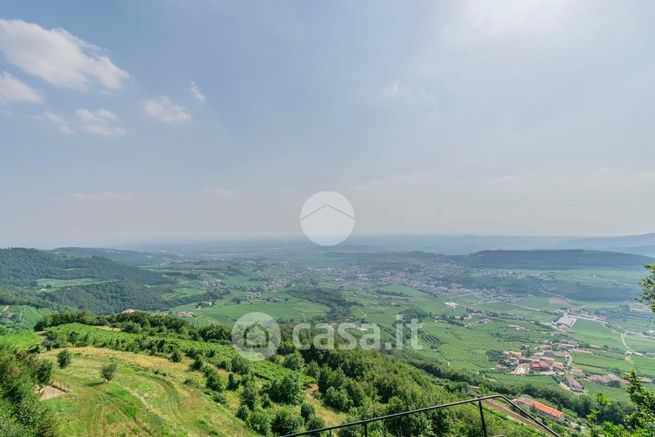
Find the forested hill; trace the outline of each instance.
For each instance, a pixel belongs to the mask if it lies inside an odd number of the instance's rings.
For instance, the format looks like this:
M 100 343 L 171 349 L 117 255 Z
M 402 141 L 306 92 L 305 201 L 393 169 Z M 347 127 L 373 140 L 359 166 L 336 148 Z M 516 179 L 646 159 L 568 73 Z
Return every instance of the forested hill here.
M 655 263 L 655 259 L 645 256 L 613 252 L 585 250 L 533 250 L 525 251 L 503 250 L 490 250 L 475 253 L 467 256 L 457 257 L 457 262 L 471 267 L 484 268 L 513 269 L 527 269 L 548 270 L 590 268 L 633 269 L 637 270 L 642 269 L 645 264 Z
M 70 257 L 32 249 L 18 248 L 0 249 L 0 283 L 17 286 L 34 287 L 38 279 L 44 278 L 57 279 L 71 279 L 90 278 L 100 280 L 129 280 L 145 284 L 154 285 L 168 283 L 167 279 L 159 273 L 149 271 L 138 267 L 125 265 L 102 257 L 93 256 L 89 257 Z
M 172 262 L 178 262 L 184 260 L 174 254 L 142 252 L 138 251 L 98 248 L 66 247 L 54 249 L 51 252 L 55 254 L 76 257 L 101 257 L 125 264 L 136 266 L 155 266 Z
M 151 287 L 130 281 L 112 281 L 103 283 L 64 287 L 52 292 L 43 294 L 41 298 L 65 307 L 88 310 L 98 314 L 108 314 L 120 312 L 129 308 L 133 308 L 148 311 L 162 310 L 166 308 L 166 304 L 161 295 L 161 287 Z

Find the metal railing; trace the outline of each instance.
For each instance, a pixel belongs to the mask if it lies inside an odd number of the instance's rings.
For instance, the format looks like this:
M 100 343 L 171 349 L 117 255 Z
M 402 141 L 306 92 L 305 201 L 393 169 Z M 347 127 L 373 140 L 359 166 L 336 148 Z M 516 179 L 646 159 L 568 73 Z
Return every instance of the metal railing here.
M 364 432 L 364 436 L 368 436 L 368 424 L 407 416 L 419 413 L 439 410 L 451 407 L 468 404 L 478 403 L 482 432 L 482 436 L 488 437 L 488 432 L 484 414 L 483 401 L 497 399 L 505 401 L 526 418 L 530 419 L 535 424 L 544 431 L 555 437 L 560 437 L 556 432 L 510 400 L 510 399 L 503 395 L 491 395 L 427 407 L 386 415 L 333 426 L 290 434 L 282 437 L 292 437 L 309 435 L 313 435 L 325 432 L 332 436 L 332 431 L 340 429 L 356 427 L 361 426 Z

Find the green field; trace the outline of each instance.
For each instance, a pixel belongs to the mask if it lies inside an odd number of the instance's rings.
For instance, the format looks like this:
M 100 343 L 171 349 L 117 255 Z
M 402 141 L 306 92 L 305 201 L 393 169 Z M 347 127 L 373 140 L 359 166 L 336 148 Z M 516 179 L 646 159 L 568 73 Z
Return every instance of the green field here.
M 183 383 L 188 376 L 189 359 L 181 363 L 174 363 L 162 358 L 95 348 L 72 348 L 72 365 L 65 369 L 56 371 L 54 377 L 56 381 L 61 381 L 69 388 L 70 392 L 47 401 L 60 417 L 64 435 L 71 436 L 95 436 L 148 435 L 167 436 L 190 435 L 216 435 L 220 436 L 241 435 L 256 435 L 245 427 L 228 408 L 213 401 L 201 391 Z M 101 367 L 111 361 L 118 363 L 117 376 L 108 384 L 99 377 Z M 54 361 L 56 350 L 43 355 Z M 236 395 L 230 394 L 234 403 Z

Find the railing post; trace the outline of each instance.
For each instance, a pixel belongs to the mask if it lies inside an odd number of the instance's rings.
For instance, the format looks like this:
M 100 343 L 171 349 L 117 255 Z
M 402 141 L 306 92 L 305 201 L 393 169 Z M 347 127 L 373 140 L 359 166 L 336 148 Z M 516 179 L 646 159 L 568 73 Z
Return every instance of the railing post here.
M 368 437 L 368 422 L 365 422 L 364 425 L 364 436 L 367 437 Z
M 488 437 L 487 429 L 485 420 L 484 415 L 482 401 L 480 401 L 478 402 L 479 406 L 479 409 L 483 434 L 484 437 Z

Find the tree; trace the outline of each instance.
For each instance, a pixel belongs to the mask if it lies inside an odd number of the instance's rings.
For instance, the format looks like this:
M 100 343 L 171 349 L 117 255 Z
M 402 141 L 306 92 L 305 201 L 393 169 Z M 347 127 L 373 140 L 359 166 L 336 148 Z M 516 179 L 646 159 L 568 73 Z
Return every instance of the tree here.
M 232 371 L 238 374 L 244 375 L 249 373 L 250 369 L 250 364 L 248 360 L 240 355 L 236 355 L 232 360 L 231 365 Z
M 207 375 L 206 387 L 210 390 L 217 392 L 223 392 L 225 389 L 225 384 L 219 374 L 215 371 L 210 371 Z
M 58 366 L 62 369 L 63 369 L 69 366 L 71 362 L 72 358 L 71 353 L 67 350 L 69 349 L 64 349 L 58 353 L 57 358 Z
M 325 423 L 323 419 L 317 416 L 313 416 L 308 420 L 306 422 L 305 428 L 308 430 L 312 430 L 321 428 L 325 427 Z
M 106 365 L 101 369 L 101 376 L 107 383 L 111 381 L 114 377 L 117 369 L 117 367 L 116 363 L 110 363 Z
M 38 385 L 43 386 L 48 385 L 52 381 L 53 369 L 53 364 L 49 361 L 39 361 L 36 367 L 34 372 L 36 380 Z
M 269 435 L 271 431 L 271 418 L 269 413 L 261 408 L 258 408 L 252 412 L 247 419 L 247 423 L 250 428 L 262 435 Z
M 306 402 L 305 402 L 301 405 L 300 412 L 301 415 L 305 421 L 306 422 L 310 420 L 311 418 L 315 416 L 315 408 L 310 404 Z
M 645 266 L 649 271 L 647 277 L 643 279 L 641 283 L 642 287 L 642 294 L 636 298 L 637 300 L 649 306 L 654 313 L 655 311 L 655 264 Z
M 200 371 L 201 371 L 204 365 L 204 361 L 201 355 L 197 355 L 194 360 L 190 367 L 191 370 Z
M 630 427 L 635 431 L 635 435 L 655 435 L 655 392 L 649 390 L 645 388 L 634 371 L 628 373 L 625 377 L 628 382 L 626 389 L 631 401 L 636 405 L 636 410 L 633 414 L 629 416 L 627 421 Z M 655 312 L 655 264 L 645 266 L 649 273 L 647 277 L 642 280 L 642 294 L 636 299 L 646 304 Z
M 284 366 L 294 371 L 302 371 L 305 365 L 305 362 L 301 354 L 297 351 L 296 351 L 286 356 L 284 363 Z
M 179 349 L 178 348 L 174 348 L 172 352 L 170 358 L 172 362 L 181 362 L 182 358 L 182 355 Z
M 298 431 L 302 425 L 302 418 L 290 408 L 286 407 L 277 411 L 272 421 L 271 426 L 273 432 L 279 435 L 289 434 Z
M 248 383 L 245 387 L 241 395 L 241 400 L 242 404 L 247 406 L 250 410 L 254 410 L 258 400 L 259 392 L 257 388 L 254 383 Z
M 268 388 L 268 393 L 272 400 L 283 403 L 295 405 L 303 401 L 303 397 L 302 385 L 298 374 L 289 374 L 280 379 L 273 381 Z
M 46 404 L 39 401 L 38 393 L 34 389 L 34 385 L 41 383 L 48 373 L 47 368 L 40 365 L 40 361 L 26 353 L 4 345 L 0 345 L 0 435 L 7 436 L 29 436 L 54 437 L 61 434 L 58 430 L 56 419 Z

